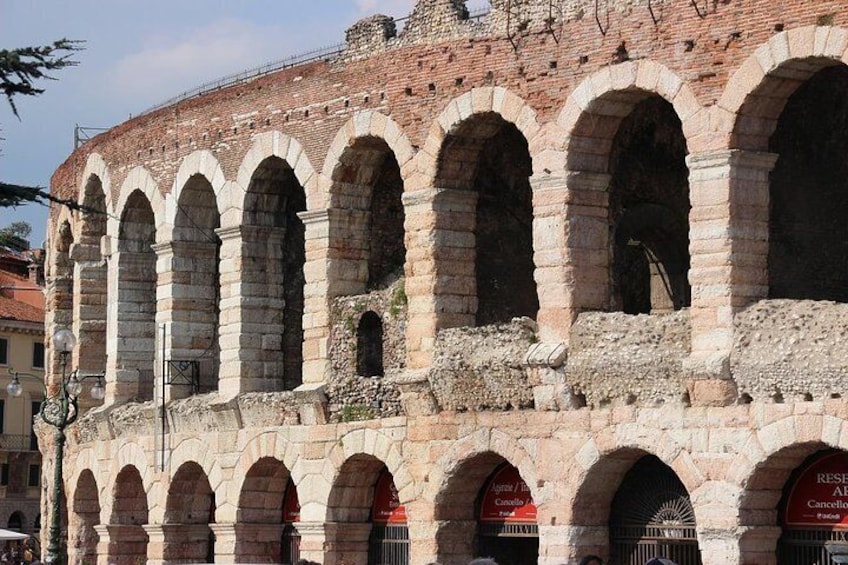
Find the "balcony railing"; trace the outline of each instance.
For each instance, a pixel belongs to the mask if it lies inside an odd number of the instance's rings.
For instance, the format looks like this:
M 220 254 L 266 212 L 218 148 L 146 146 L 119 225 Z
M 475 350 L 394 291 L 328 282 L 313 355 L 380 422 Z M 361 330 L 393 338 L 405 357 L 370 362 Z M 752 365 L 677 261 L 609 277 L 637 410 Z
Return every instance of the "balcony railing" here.
M 34 451 L 38 451 L 37 435 L 24 435 L 0 434 L 0 450 L 5 451 L 23 452 Z

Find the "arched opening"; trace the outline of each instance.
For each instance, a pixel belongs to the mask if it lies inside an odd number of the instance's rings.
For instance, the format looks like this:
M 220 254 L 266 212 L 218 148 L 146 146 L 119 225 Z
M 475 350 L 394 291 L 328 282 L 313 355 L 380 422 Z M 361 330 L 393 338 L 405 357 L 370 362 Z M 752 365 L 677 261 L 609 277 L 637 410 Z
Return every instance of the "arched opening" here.
M 451 280 L 451 292 L 457 294 L 457 302 L 464 305 L 457 314 L 465 315 L 478 326 L 511 321 L 513 317 L 526 316 L 535 319 L 539 306 L 534 277 L 532 227 L 533 219 L 532 194 L 529 179 L 533 169 L 527 141 L 518 129 L 495 113 L 485 113 L 472 116 L 449 133 L 443 142 L 439 157 L 436 186 L 448 190 L 436 197 L 445 201 L 443 205 L 437 205 L 444 215 L 442 222 L 452 232 L 451 243 L 442 246 L 436 269 Z
M 80 475 L 73 496 L 72 516 L 69 549 L 69 562 L 83 563 L 88 562 L 97 562 L 97 546 L 99 537 L 93 526 L 100 524 L 100 508 L 97 485 L 93 473 L 86 469 Z
M 840 65 L 821 69 L 799 87 L 788 99 L 769 142 L 769 150 L 779 155 L 770 179 L 769 251 L 768 256 L 769 298 L 809 299 L 848 302 L 848 273 L 844 267 L 848 249 L 848 170 L 848 122 L 848 66 Z
M 498 467 L 487 480 L 478 497 L 478 510 L 477 555 L 494 557 L 498 564 L 509 565 L 533 564 L 537 562 L 539 551 L 539 539 L 536 508 L 529 488 L 515 467 L 505 462 Z
M 439 560 L 449 562 L 466 562 L 475 557 L 494 557 L 500 565 L 532 565 L 538 562 L 538 527 L 535 522 L 536 509 L 526 483 L 516 468 L 496 453 L 486 452 L 466 460 L 452 473 L 452 477 L 436 497 L 434 520 L 439 523 L 436 535 L 437 549 Z M 509 506 L 496 504 L 494 498 L 511 501 Z M 499 497 L 497 490 L 509 496 Z
M 383 325 L 379 315 L 372 311 L 364 312 L 360 319 L 357 330 L 357 375 L 366 377 L 383 376 Z
M 107 272 L 107 265 L 101 253 L 101 240 L 106 234 L 106 223 L 107 217 L 104 191 L 101 180 L 95 175 L 91 175 L 85 185 L 83 195 L 83 209 L 81 213 L 81 234 L 76 254 L 78 258 L 75 271 L 74 292 L 76 298 L 74 316 L 74 332 L 78 338 L 78 346 L 75 352 L 75 366 L 84 374 L 106 374 Z M 81 394 L 79 400 L 93 404 L 88 394 Z
M 23 514 L 19 511 L 14 511 L 10 516 L 7 522 L 7 529 L 18 532 L 23 532 L 25 523 L 25 519 Z
M 342 154 L 333 172 L 332 207 L 350 216 L 344 221 L 336 222 L 337 240 L 330 245 L 344 246 L 343 261 L 353 263 L 346 273 L 337 273 L 343 280 L 334 281 L 347 287 L 343 293 L 353 295 L 386 288 L 403 275 L 405 257 L 404 232 L 403 184 L 399 166 L 393 152 L 383 139 L 368 136 L 356 139 Z
M 257 353 L 261 358 L 265 378 L 281 381 L 281 389 L 290 390 L 302 384 L 305 239 L 305 228 L 298 214 L 306 210 L 305 192 L 289 164 L 277 157 L 270 157 L 261 162 L 252 175 L 245 202 L 245 225 L 251 229 L 243 235 L 254 248 L 255 252 L 242 266 L 242 280 L 249 278 L 258 296 L 242 308 L 264 326 L 263 334 L 278 334 L 280 341 L 273 347 L 264 347 Z
M 678 565 L 701 565 L 701 560 L 696 533 L 694 512 L 688 492 L 673 470 L 655 456 L 647 455 L 637 461 L 625 475 L 612 501 L 609 524 L 610 538 L 610 562 L 622 565 L 642 565 L 651 559 L 657 557 L 669 559 Z
M 117 265 L 117 300 L 109 306 L 114 309 L 112 319 L 116 320 L 113 337 L 117 348 L 114 366 L 118 373 L 116 397 L 124 399 L 152 400 L 154 385 L 154 356 L 156 337 L 156 255 L 152 248 L 155 241 L 154 215 L 150 204 L 143 192 L 136 190 L 129 196 L 122 214 L 119 229 L 118 256 L 113 259 Z
M 286 537 L 285 527 L 292 523 L 292 508 L 285 506 L 293 502 L 286 498 L 293 496 L 296 505 L 297 496 L 290 478 L 289 473 L 281 461 L 271 457 L 263 457 L 251 466 L 245 478 L 239 499 L 238 518 L 239 523 L 253 526 L 243 528 L 239 531 L 236 543 L 236 554 L 242 562 L 275 562 L 282 556 L 282 563 L 295 563 L 299 557 L 299 553 L 293 545 L 293 535 L 290 531 Z M 271 525 L 276 525 L 277 529 L 271 529 Z
M 688 187 L 688 170 L 685 162 L 686 146 L 681 123 L 671 104 L 658 96 L 651 96 L 635 104 L 632 110 L 622 121 L 613 140 L 609 166 L 610 175 L 609 220 L 613 230 L 611 282 L 611 308 L 630 314 L 668 312 L 690 305 L 691 293 L 687 278 L 689 266 L 688 235 L 689 194 Z
M 828 449 L 813 453 L 792 473 L 783 490 L 783 494 L 778 508 L 781 533 L 777 548 L 777 565 L 794 565 L 800 563 L 815 563 L 823 565 L 834 565 L 848 561 L 848 488 L 848 452 Z
M 113 501 L 109 544 L 108 551 L 108 561 L 117 565 L 133 565 L 147 559 L 147 549 L 148 537 L 142 526 L 148 523 L 148 503 L 142 480 L 138 469 L 133 466 L 125 466 L 117 475 L 113 489 Z
M 372 563 L 370 555 L 370 546 L 375 487 L 385 466 L 383 462 L 372 456 L 363 454 L 358 454 L 347 459 L 341 467 L 329 495 L 327 510 L 327 522 L 339 522 L 338 526 L 327 533 L 327 542 L 334 544 L 346 557 L 357 563 Z
M 407 565 L 409 561 L 409 537 L 405 507 L 401 505 L 392 475 L 385 466 L 380 473 L 374 487 L 371 520 L 372 525 L 369 538 L 368 565 Z
M 281 539 L 281 557 L 282 563 L 289 564 L 294 564 L 298 562 L 300 558 L 300 542 L 301 538 L 296 525 L 300 520 L 300 505 L 296 487 L 290 477 L 287 485 L 284 497 L 283 508 L 283 529 Z
M 178 525 L 178 527 L 167 528 L 163 553 L 163 560 L 187 563 L 203 562 L 212 563 L 215 559 L 215 538 L 209 524 L 215 522 L 215 495 L 211 488 L 207 477 L 200 465 L 194 462 L 186 462 L 181 465 L 174 476 L 169 487 L 164 520 L 165 524 Z
M 166 340 L 170 340 L 170 363 L 183 362 L 197 363 L 199 379 L 199 392 L 217 390 L 220 358 L 219 351 L 220 283 L 220 240 L 215 230 L 219 227 L 220 222 L 214 190 L 206 178 L 199 174 L 191 176 L 180 193 L 174 224 L 173 241 L 173 259 L 171 263 L 171 306 L 170 319 L 164 316 L 162 322 L 169 325 Z

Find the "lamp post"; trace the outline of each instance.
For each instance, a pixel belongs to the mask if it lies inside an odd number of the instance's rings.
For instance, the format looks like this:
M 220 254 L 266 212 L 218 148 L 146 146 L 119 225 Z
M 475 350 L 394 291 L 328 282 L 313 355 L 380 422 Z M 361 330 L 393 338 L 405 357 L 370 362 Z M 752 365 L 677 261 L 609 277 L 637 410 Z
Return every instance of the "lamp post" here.
M 66 438 L 66 428 L 76 421 L 78 414 L 78 398 L 82 390 L 82 382 L 88 379 L 97 379 L 91 389 L 91 396 L 96 400 L 102 400 L 106 394 L 102 375 L 79 375 L 77 370 L 69 371 L 69 358 L 76 344 L 76 337 L 68 328 L 60 328 L 54 333 L 52 340 L 55 351 L 59 354 L 61 373 L 61 384 L 53 390 L 48 389 L 46 381 L 27 373 L 20 373 L 8 368 L 13 378 L 6 388 L 10 397 L 19 397 L 24 389 L 19 381 L 21 377 L 33 378 L 41 381 L 44 391 L 44 398 L 40 404 L 39 415 L 44 421 L 55 429 L 54 436 L 55 450 L 53 493 L 49 538 L 45 562 L 57 565 L 65 565 L 67 556 L 63 546 L 61 532 L 60 505 L 64 492 L 63 481 L 63 457 Z

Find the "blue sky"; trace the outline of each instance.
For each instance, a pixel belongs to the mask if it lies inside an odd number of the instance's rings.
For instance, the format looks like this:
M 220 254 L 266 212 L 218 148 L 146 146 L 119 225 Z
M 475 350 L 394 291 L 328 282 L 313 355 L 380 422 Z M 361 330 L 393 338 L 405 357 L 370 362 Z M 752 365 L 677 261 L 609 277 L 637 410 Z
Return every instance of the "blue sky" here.
M 86 40 L 86 49 L 78 54 L 79 66 L 56 72 L 54 81 L 44 81 L 45 93 L 38 97 L 16 98 L 20 119 L 16 119 L 5 101 L 0 101 L 0 138 L 0 176 L 4 181 L 30 185 L 48 186 L 51 173 L 73 150 L 74 124 L 92 127 L 111 127 L 151 106 L 208 81 L 264 63 L 344 41 L 344 30 L 360 18 L 377 13 L 400 17 L 410 14 L 415 0 L 0 0 L 0 48 L 42 45 L 63 37 Z M 20 219 L 33 225 L 32 243 L 39 246 L 45 235 L 47 207 L 31 205 L 0 210 L 0 228 Z M 467 5 L 472 9 L 489 4 L 482 0 L 470 0 Z

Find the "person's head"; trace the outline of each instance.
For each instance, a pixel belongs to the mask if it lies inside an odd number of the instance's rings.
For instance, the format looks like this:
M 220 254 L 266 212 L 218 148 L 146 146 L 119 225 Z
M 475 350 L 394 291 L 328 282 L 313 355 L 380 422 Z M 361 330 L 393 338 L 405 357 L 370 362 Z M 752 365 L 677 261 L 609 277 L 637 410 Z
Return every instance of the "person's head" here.
M 579 565 L 603 565 L 603 560 L 599 556 L 595 555 L 587 555 L 580 560 Z
M 498 565 L 496 561 L 489 557 L 482 557 L 480 558 L 476 558 L 469 562 L 469 565 Z

